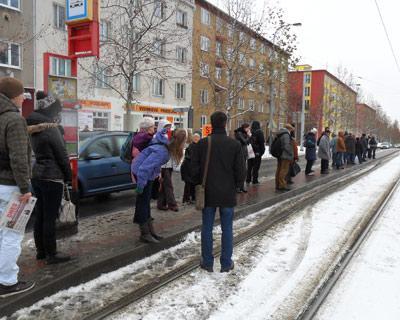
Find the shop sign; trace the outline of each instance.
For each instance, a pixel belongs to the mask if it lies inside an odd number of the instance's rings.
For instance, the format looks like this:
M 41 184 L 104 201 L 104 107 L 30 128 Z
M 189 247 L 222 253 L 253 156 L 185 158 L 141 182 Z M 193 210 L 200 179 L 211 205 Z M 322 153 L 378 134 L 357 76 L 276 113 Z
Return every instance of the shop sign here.
M 68 24 L 86 21 L 90 21 L 93 20 L 93 1 L 91 0 L 66 0 L 67 14 L 67 22 Z
M 86 108 L 101 109 L 107 109 L 107 110 L 111 109 L 111 103 L 106 101 L 92 100 L 79 100 L 79 104 L 80 104 L 82 108 Z
M 177 112 L 172 108 L 155 107 L 151 106 L 137 105 L 131 105 L 131 110 L 134 111 L 145 113 L 149 113 L 168 114 L 173 114 L 180 115 L 183 113 L 181 112 Z
M 202 136 L 203 138 L 209 136 L 212 132 L 212 128 L 211 124 L 207 124 L 203 126 L 202 129 Z
M 48 92 L 53 96 L 60 99 L 61 101 L 72 100 L 77 100 L 77 79 L 73 78 L 69 78 L 53 76 L 48 76 Z

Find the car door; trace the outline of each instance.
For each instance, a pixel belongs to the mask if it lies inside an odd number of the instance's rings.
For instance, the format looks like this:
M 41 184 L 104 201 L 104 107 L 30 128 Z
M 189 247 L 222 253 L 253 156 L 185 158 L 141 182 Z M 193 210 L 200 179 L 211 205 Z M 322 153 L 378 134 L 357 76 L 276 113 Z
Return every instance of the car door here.
M 115 184 L 115 177 L 117 168 L 114 149 L 115 149 L 113 137 L 111 136 L 103 136 L 97 137 L 90 141 L 81 156 L 79 163 L 79 173 L 81 177 L 81 182 L 84 186 L 86 195 L 111 191 Z
M 119 156 L 120 156 L 120 151 L 122 146 L 126 140 L 128 136 L 128 134 L 123 134 L 119 135 L 114 135 L 116 150 L 115 151 L 118 158 L 118 161 L 116 161 L 116 178 L 115 176 L 116 181 L 120 186 L 125 187 L 129 187 L 133 186 L 131 178 L 130 168 L 130 164 L 127 163 L 121 160 Z

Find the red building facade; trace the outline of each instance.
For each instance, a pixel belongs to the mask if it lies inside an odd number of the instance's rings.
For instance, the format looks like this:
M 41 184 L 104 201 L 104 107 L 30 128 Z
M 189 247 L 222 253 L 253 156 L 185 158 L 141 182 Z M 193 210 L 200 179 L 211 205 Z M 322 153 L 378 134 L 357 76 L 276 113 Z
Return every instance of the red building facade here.
M 366 104 L 357 104 L 356 107 L 356 126 L 357 134 L 367 133 L 371 133 L 375 130 L 376 116 L 376 110 Z

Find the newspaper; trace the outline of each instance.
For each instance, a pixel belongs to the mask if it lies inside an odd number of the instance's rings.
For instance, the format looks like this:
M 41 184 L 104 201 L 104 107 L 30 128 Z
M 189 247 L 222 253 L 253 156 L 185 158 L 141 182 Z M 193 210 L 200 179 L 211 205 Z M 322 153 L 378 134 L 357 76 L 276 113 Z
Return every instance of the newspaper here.
M 22 204 L 19 200 L 21 193 L 15 192 L 11 194 L 10 199 L 0 199 L 0 228 L 7 228 L 16 231 L 20 233 L 24 233 L 25 229 L 35 205 L 37 200 L 35 197 L 31 197 L 28 202 Z

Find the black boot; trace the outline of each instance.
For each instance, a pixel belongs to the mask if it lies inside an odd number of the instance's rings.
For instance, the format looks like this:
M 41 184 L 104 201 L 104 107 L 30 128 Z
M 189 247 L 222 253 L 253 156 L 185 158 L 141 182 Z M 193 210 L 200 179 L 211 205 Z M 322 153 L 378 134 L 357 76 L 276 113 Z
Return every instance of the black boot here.
M 56 255 L 49 255 L 47 259 L 46 260 L 46 264 L 49 265 L 63 263 L 71 260 L 71 257 L 66 255 L 63 255 L 59 253 L 54 254 Z
M 148 221 L 147 223 L 146 223 L 139 225 L 141 234 L 140 239 L 142 242 L 149 243 L 159 243 L 159 241 L 152 236 L 150 232 L 149 225 Z
M 150 233 L 154 239 L 158 240 L 162 240 L 164 238 L 161 236 L 157 235 L 155 231 L 153 222 L 153 218 L 150 218 L 148 224 Z

